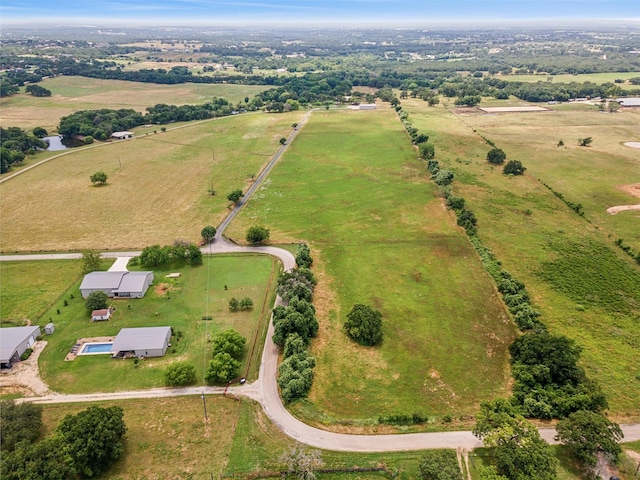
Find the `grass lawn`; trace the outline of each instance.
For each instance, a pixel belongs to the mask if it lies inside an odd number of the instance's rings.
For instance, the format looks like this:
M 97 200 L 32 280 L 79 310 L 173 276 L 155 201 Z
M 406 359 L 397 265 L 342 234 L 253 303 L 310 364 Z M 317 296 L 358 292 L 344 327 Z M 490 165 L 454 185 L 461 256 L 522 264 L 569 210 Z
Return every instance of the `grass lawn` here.
M 589 377 L 599 381 L 607 394 L 612 415 L 622 422 L 640 419 L 640 327 L 636 319 L 640 316 L 640 270 L 629 258 L 612 244 L 616 238 L 623 237 L 636 248 L 639 244 L 633 214 L 624 217 L 622 213 L 612 218 L 600 214 L 606 207 L 630 200 L 616 190 L 615 185 L 637 182 L 633 175 L 640 165 L 640 161 L 618 143 L 632 130 L 637 114 L 606 115 L 595 112 L 562 112 L 504 115 L 454 114 L 442 108 L 429 108 L 421 101 L 408 100 L 403 103 L 414 125 L 432 137 L 441 164 L 455 171 L 454 190 L 463 196 L 478 218 L 479 236 L 502 262 L 505 269 L 524 282 L 551 332 L 566 335 L 583 347 L 582 363 Z M 528 169 L 523 177 L 508 178 L 485 161 L 490 148 L 479 135 L 487 137 L 503 148 L 509 157 L 520 159 Z M 584 205 L 586 219 L 578 216 L 539 182 L 538 178 L 551 185 L 567 199 Z M 581 136 L 594 136 L 594 147 L 581 148 L 567 140 Z M 565 138 L 566 149 L 555 146 L 560 138 Z
M 272 257 L 246 254 L 205 257 L 203 266 L 154 270 L 155 280 L 143 299 L 113 300 L 116 312 L 108 322 L 90 322 L 78 288 L 79 280 L 36 323 L 43 325 L 52 320 L 56 326 L 55 333 L 45 338 L 49 343 L 41 355 L 39 365 L 43 380 L 56 392 L 76 393 L 148 388 L 162 386 L 162 374 L 167 365 L 177 360 L 188 360 L 195 364 L 199 384 L 203 382 L 204 372 L 211 357 L 208 341 L 218 332 L 232 327 L 247 338 L 248 351 L 241 369 L 241 375 L 256 378 L 260 360 L 260 354 L 249 355 L 252 350 L 260 352 L 273 300 L 273 293 L 279 268 Z M 137 365 L 132 361 L 110 359 L 108 355 L 78 356 L 72 362 L 63 360 L 78 338 L 114 336 L 124 327 L 166 326 L 183 333 L 181 340 L 174 336 L 166 357 L 146 359 Z M 238 298 L 250 297 L 255 303 L 252 311 L 230 313 L 228 309 L 228 300 L 234 296 Z M 179 270 L 183 275 L 177 279 L 166 279 L 165 274 Z M 34 275 L 37 268 L 46 269 L 46 262 L 38 262 L 43 265 L 33 266 Z M 214 317 L 212 321 L 202 320 L 206 315 Z
M 23 93 L 0 99 L 0 108 L 2 115 L 0 123 L 3 127 L 16 126 L 25 129 L 31 129 L 38 126 L 45 128 L 51 133 L 56 131 L 61 117 L 69 115 L 79 110 L 112 109 L 130 108 L 145 113 L 146 108 L 161 103 L 177 105 L 190 104 L 201 104 L 215 97 L 222 97 L 234 104 L 265 90 L 265 86 L 221 84 L 198 84 L 190 83 L 175 85 L 164 85 L 114 80 L 106 80 L 72 76 L 61 76 L 43 80 L 39 85 L 52 91 L 51 97 L 36 97 Z
M 227 194 L 237 188 L 245 189 L 279 147 L 279 139 L 290 132 L 292 123 L 299 122 L 304 112 L 295 112 L 288 114 L 250 114 L 209 121 L 127 141 L 100 145 L 95 148 L 82 149 L 53 160 L 0 185 L 1 207 L 0 245 L 3 252 L 24 251 L 64 251 L 85 249 L 116 250 L 137 249 L 148 245 L 173 243 L 176 238 L 199 242 L 201 228 L 207 224 L 218 225 L 228 212 Z M 107 185 L 99 187 L 92 186 L 88 176 L 101 169 L 109 176 Z M 212 186 L 217 193 L 214 197 L 208 193 Z
M 304 130 L 229 231 L 231 237 L 240 240 L 249 224 L 261 224 L 271 229 L 272 241 L 308 241 L 314 257 L 314 269 L 320 280 L 314 300 L 321 325 L 318 339 L 313 342 L 312 353 L 318 358 L 314 383 L 309 400 L 292 407 L 304 420 L 326 424 L 371 425 L 382 414 L 421 412 L 435 417 L 448 414 L 457 418 L 475 413 L 480 401 L 507 394 L 508 370 L 506 349 L 514 337 L 514 327 L 508 319 L 488 276 L 483 271 L 477 256 L 444 207 L 393 111 L 381 108 L 375 112 L 343 111 L 314 113 Z M 355 345 L 341 332 L 346 315 L 355 303 L 367 303 L 383 312 L 384 342 L 379 348 L 367 348 Z

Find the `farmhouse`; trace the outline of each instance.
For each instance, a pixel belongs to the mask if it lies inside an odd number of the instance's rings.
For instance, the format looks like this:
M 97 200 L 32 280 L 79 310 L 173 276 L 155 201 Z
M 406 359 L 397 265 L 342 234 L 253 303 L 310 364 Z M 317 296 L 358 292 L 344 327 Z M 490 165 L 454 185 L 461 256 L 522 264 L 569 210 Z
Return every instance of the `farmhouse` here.
M 113 138 L 119 140 L 129 139 L 134 137 L 134 133 L 129 131 L 119 131 L 117 132 L 113 132 L 112 137 Z
M 121 329 L 117 336 L 115 337 L 111 352 L 113 357 L 124 357 L 133 355 L 139 357 L 157 357 L 164 356 L 168 347 L 171 336 L 171 327 L 166 326 L 164 327 L 153 327 L 125 328 Z
M 83 298 L 87 298 L 93 291 L 102 291 L 110 297 L 121 298 L 142 298 L 154 280 L 153 272 L 148 271 L 142 272 L 131 272 L 127 271 L 121 272 L 106 272 L 99 271 L 86 274 L 80 286 L 80 290 Z
M 0 331 L 0 364 L 9 364 L 19 360 L 21 355 L 25 352 L 27 348 L 31 348 L 35 343 L 38 336 L 40 336 L 40 327 L 36 326 L 29 326 L 25 327 L 20 327 L 2 328 Z

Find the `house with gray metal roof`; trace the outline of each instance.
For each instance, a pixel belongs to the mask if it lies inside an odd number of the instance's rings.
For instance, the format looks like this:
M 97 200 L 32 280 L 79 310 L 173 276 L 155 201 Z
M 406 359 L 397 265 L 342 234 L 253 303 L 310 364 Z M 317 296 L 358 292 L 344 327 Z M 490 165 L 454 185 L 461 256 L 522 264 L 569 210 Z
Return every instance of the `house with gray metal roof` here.
M 122 328 L 114 340 L 111 352 L 114 357 L 125 357 L 130 355 L 134 355 L 138 357 L 157 357 L 164 356 L 168 347 L 171 336 L 171 327 L 166 326 L 162 327 L 154 327 Z
M 39 326 L 28 326 L 24 327 L 12 327 L 0 329 L 0 364 L 8 364 L 19 360 L 21 355 L 29 348 L 33 347 L 38 337 L 41 334 Z
M 133 272 L 125 271 L 121 272 L 103 271 L 90 272 L 85 276 L 80 286 L 80 290 L 83 298 L 87 298 L 92 292 L 98 291 L 102 291 L 110 297 L 119 298 L 142 298 L 154 280 L 153 272 L 148 271 L 142 272 Z

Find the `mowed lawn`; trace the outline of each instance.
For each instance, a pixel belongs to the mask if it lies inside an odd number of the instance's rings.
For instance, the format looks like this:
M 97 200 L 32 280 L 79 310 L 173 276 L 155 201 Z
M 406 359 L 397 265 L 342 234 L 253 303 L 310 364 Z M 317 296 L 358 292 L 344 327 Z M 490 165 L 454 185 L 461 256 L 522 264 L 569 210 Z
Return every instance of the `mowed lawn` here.
M 612 414 L 623 422 L 640 417 L 640 355 L 637 347 L 640 343 L 640 270 L 631 259 L 614 246 L 615 239 L 633 231 L 634 214 L 619 213 L 620 227 L 597 214 L 610 202 L 624 202 L 614 185 L 634 182 L 637 160 L 626 155 L 624 147 L 615 145 L 632 127 L 630 123 L 634 117 L 582 112 L 541 113 L 481 116 L 474 114 L 454 114 L 441 107 L 430 108 L 422 101 L 408 100 L 403 103 L 414 125 L 429 134 L 436 147 L 436 155 L 442 165 L 455 171 L 454 192 L 461 194 L 478 218 L 479 237 L 496 255 L 506 270 L 525 283 L 536 307 L 552 333 L 568 335 L 583 348 L 582 363 L 588 375 L 602 385 L 608 397 Z M 479 135 L 492 139 L 511 158 L 520 159 L 528 169 L 523 177 L 505 177 L 499 167 L 491 167 L 485 160 L 490 148 Z M 551 185 L 571 201 L 583 203 L 588 221 L 572 211 L 539 182 L 537 177 Z M 568 140 L 578 136 L 594 136 L 594 147 L 580 149 Z M 560 138 L 565 138 L 566 149 L 555 147 Z M 589 194 L 589 177 L 595 183 Z M 580 163 L 581 169 L 571 163 Z
M 145 113 L 146 108 L 162 103 L 175 105 L 194 104 L 201 104 L 211 100 L 215 97 L 222 97 L 234 104 L 265 90 L 266 86 L 218 84 L 194 84 L 164 85 L 114 80 L 104 80 L 73 76 L 61 76 L 43 80 L 38 84 L 52 92 L 51 97 L 35 97 L 21 90 L 20 94 L 0 99 L 0 108 L 2 115 L 0 122 L 1 127 L 15 126 L 25 129 L 31 129 L 38 126 L 46 128 L 50 133 L 57 129 L 61 117 L 69 115 L 79 110 L 114 109 L 128 108 Z
M 201 228 L 208 224 L 217 226 L 228 212 L 227 194 L 237 188 L 246 189 L 254 177 L 279 147 L 278 140 L 290 132 L 292 123 L 300 121 L 303 111 L 287 114 L 249 114 L 208 121 L 126 141 L 101 145 L 72 152 L 0 184 L 1 206 L 0 250 L 6 252 L 78 250 L 88 248 L 104 250 L 138 249 L 148 245 L 172 243 L 176 238 L 199 242 Z M 106 186 L 92 186 L 89 176 L 100 169 L 109 176 Z M 212 187 L 216 192 L 215 197 L 208 193 Z
M 52 321 L 56 327 L 55 333 L 43 337 L 48 343 L 39 360 L 40 374 L 53 391 L 65 393 L 105 392 L 163 386 L 162 373 L 170 363 L 181 360 L 189 360 L 195 365 L 199 384 L 203 384 L 204 372 L 211 357 L 210 341 L 216 333 L 232 327 L 247 339 L 247 352 L 240 373 L 251 379 L 257 376 L 264 336 L 274 298 L 275 284 L 279 270 L 278 261 L 268 256 L 246 254 L 205 257 L 203 266 L 195 267 L 173 267 L 154 271 L 155 281 L 143 299 L 114 300 L 110 302 L 116 309 L 111 319 L 104 322 L 91 322 L 79 289 L 80 279 L 64 293 L 42 317 L 34 320 L 40 327 Z M 132 360 L 115 360 L 106 355 L 78 356 L 72 361 L 63 360 L 79 338 L 116 336 L 122 327 L 172 326 L 174 333 L 172 344 L 165 357 L 144 359 L 137 366 Z M 239 299 L 250 297 L 255 304 L 251 311 L 229 312 L 228 303 L 233 296 Z M 56 266 L 43 261 L 31 263 L 29 271 L 22 270 L 24 275 L 35 276 Z M 10 278 L 3 279 L 2 288 L 11 294 L 16 287 Z M 165 279 L 166 273 L 180 271 L 182 276 L 176 279 Z M 67 280 L 78 278 L 68 273 Z M 37 291 L 25 295 L 39 296 Z M 210 315 L 213 320 L 202 320 Z
M 314 297 L 322 328 L 311 349 L 318 362 L 310 401 L 293 408 L 304 409 L 306 415 L 327 423 L 355 420 L 367 423 L 381 415 L 420 412 L 436 416 L 449 414 L 455 417 L 475 413 L 480 401 L 506 394 L 509 375 L 506 349 L 514 337 L 514 327 L 508 319 L 488 276 L 483 271 L 477 256 L 444 207 L 393 110 L 384 108 L 376 111 L 316 112 L 256 196 L 251 200 L 229 233 L 232 238 L 242 240 L 247 225 L 261 224 L 271 229 L 272 241 L 307 241 L 315 258 L 314 269 L 320 280 Z M 350 308 L 357 303 L 369 304 L 383 313 L 384 342 L 380 347 L 368 348 L 353 344 L 341 330 Z

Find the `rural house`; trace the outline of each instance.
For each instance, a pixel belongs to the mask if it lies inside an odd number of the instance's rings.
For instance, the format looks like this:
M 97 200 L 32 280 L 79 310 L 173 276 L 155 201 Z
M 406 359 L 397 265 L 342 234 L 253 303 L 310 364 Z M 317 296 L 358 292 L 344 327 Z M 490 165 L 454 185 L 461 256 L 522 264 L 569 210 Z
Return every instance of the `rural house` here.
M 102 271 L 90 272 L 85 276 L 80 286 L 80 290 L 83 298 L 87 298 L 93 291 L 102 291 L 110 297 L 119 298 L 142 298 L 154 280 L 153 272 L 148 271 L 142 272 L 134 272 L 124 271 L 120 272 Z
M 128 356 L 147 357 L 157 357 L 164 356 L 168 347 L 171 336 L 171 327 L 166 326 L 162 327 L 151 327 L 125 328 L 121 329 L 117 336 L 115 337 L 111 352 L 114 357 L 124 357 Z
M 0 364 L 5 365 L 10 365 L 11 363 L 19 360 L 21 355 L 29 348 L 33 347 L 38 337 L 41 334 L 39 326 L 27 326 L 25 327 L 18 327 L 2 328 L 0 331 Z

